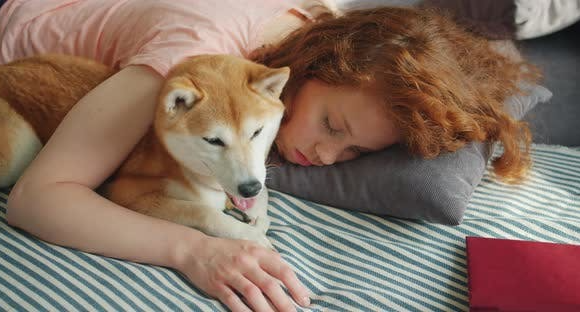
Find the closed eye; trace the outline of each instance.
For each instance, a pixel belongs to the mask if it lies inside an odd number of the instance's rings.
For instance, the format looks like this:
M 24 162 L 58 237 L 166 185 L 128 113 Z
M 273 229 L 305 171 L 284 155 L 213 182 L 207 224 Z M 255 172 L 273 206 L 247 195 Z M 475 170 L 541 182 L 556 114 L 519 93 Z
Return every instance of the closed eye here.
M 252 141 L 255 138 L 262 132 L 263 128 L 264 127 L 260 127 L 259 129 L 254 132 L 251 138 Z
M 326 116 L 323 121 L 323 124 L 328 133 L 332 136 L 333 136 L 339 133 L 340 131 L 336 129 L 332 128 L 332 127 L 330 124 L 329 118 L 330 117 Z
M 225 147 L 225 143 L 219 138 L 211 138 L 203 137 L 203 140 L 212 145 L 217 146 Z

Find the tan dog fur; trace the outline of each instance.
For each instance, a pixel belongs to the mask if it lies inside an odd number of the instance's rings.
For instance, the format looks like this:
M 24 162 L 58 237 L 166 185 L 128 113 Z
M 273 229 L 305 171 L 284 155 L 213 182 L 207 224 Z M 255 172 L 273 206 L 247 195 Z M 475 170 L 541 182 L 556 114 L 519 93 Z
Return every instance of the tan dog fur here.
M 265 246 L 271 246 L 265 235 L 269 223 L 267 215 L 267 192 L 263 186 L 265 177 L 265 158 L 277 132 L 284 108 L 278 97 L 289 75 L 289 68 L 273 69 L 233 56 L 208 55 L 190 58 L 173 68 L 167 78 L 160 94 L 153 125 L 107 184 L 102 187 L 103 194 L 116 203 L 145 214 L 194 227 L 214 236 L 254 240 Z M 46 55 L 25 59 L 0 66 L 0 138 L 3 143 L 0 147 L 0 188 L 13 184 L 75 103 L 89 91 L 114 73 L 110 68 L 89 60 L 70 56 Z M 247 213 L 256 220 L 255 225 L 245 224 L 222 212 L 227 198 L 226 193 L 240 196 L 239 186 L 249 180 L 261 182 L 262 187 L 255 204 Z M 225 142 L 225 146 L 215 145 L 216 137 Z

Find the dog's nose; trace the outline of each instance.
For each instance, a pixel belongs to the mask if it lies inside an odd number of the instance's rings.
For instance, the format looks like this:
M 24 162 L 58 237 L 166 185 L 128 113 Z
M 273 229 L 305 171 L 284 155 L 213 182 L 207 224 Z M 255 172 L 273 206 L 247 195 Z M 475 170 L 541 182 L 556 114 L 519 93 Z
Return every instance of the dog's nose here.
M 256 196 L 260 191 L 262 187 L 261 183 L 257 180 L 253 180 L 239 185 L 238 188 L 239 193 L 244 197 L 247 198 Z

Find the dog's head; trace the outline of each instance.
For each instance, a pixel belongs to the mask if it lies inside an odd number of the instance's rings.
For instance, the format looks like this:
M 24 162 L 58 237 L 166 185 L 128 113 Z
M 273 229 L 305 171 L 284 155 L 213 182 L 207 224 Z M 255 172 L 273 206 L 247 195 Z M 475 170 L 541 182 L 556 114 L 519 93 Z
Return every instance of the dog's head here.
M 155 118 L 155 128 L 157 135 L 173 158 L 183 167 L 191 172 L 214 177 L 238 208 L 245 209 L 252 207 L 255 196 L 264 188 L 266 174 L 265 161 L 272 143 L 276 135 L 283 115 L 284 107 L 279 97 L 289 76 L 289 68 L 272 69 L 238 57 L 222 55 L 204 55 L 191 58 L 173 68 L 169 74 L 161 95 Z

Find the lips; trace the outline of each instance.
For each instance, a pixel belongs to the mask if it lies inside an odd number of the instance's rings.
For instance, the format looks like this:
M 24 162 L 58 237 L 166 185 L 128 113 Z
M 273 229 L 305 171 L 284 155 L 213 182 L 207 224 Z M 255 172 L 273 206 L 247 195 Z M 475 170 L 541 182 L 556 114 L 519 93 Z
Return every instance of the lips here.
M 306 157 L 306 156 L 296 149 L 295 152 L 295 159 L 297 163 L 303 166 L 311 166 L 312 164 Z

